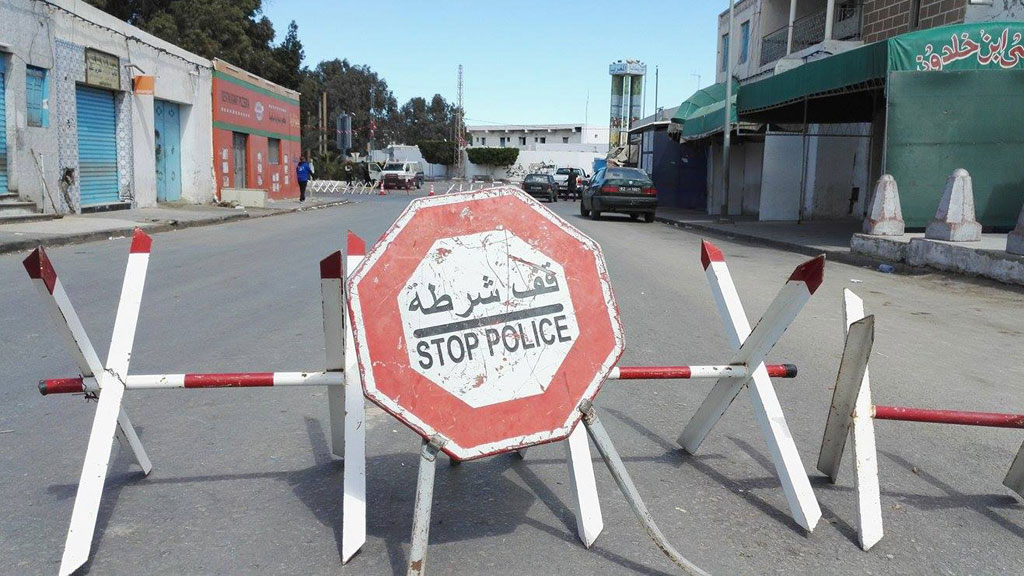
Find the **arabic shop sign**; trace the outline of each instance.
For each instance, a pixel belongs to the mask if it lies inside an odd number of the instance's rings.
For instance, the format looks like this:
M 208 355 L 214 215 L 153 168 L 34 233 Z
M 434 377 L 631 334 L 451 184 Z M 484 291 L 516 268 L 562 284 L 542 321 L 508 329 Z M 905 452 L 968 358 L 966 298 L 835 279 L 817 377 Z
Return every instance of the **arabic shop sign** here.
M 89 85 L 116 90 L 121 90 L 120 79 L 119 60 L 116 56 L 88 48 L 84 50 L 85 73 L 85 83 Z
M 397 297 L 409 359 L 409 366 L 470 406 L 477 408 L 542 394 L 550 383 L 579 334 L 575 311 L 567 289 L 564 268 L 512 233 L 501 229 L 436 240 Z
M 903 35 L 890 40 L 890 68 L 895 70 L 941 71 L 946 70 L 1015 69 L 1024 69 L 1024 23 L 1007 22 L 949 26 Z

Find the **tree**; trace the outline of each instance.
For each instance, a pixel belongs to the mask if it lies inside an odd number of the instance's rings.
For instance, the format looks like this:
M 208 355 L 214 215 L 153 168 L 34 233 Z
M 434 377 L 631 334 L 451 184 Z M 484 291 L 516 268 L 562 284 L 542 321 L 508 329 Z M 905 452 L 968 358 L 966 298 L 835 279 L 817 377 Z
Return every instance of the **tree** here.
M 353 150 L 365 150 L 373 129 L 375 145 L 381 147 L 389 143 L 401 140 L 401 124 L 396 100 L 388 87 L 387 82 L 367 65 L 353 65 L 347 60 L 322 61 L 310 74 L 310 80 L 303 82 L 301 105 L 304 129 L 303 148 L 315 147 L 318 132 L 319 104 L 322 93 L 326 91 L 328 102 L 328 131 L 333 134 L 335 118 L 343 111 L 352 115 Z M 331 149 L 335 146 L 332 138 L 328 138 Z M 371 111 L 371 91 L 373 104 Z
M 514 164 L 518 158 L 519 148 L 479 147 L 467 148 L 467 154 L 470 162 L 480 165 L 497 166 L 508 166 Z
M 427 141 L 420 141 L 418 144 L 419 149 L 425 160 L 429 163 L 450 166 L 456 164 L 456 152 L 454 142 L 443 140 L 429 140 Z

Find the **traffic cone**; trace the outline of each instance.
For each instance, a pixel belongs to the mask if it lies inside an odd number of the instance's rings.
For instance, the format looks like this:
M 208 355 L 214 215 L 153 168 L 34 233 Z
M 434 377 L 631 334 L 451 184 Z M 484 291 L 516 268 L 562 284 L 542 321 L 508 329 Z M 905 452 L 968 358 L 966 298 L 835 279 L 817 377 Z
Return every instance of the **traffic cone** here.
M 385 189 L 384 186 L 384 180 L 383 177 L 380 181 L 380 188 L 378 196 L 379 195 L 386 195 Z
M 432 184 L 431 183 L 429 191 L 428 196 L 434 196 L 434 185 Z

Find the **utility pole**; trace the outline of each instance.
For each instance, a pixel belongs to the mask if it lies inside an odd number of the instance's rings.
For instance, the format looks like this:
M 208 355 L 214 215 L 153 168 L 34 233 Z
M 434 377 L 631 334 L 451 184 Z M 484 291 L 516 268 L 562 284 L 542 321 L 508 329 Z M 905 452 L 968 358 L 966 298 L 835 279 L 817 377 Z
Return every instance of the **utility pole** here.
M 654 108 L 655 114 L 659 114 L 658 103 L 659 79 L 659 70 L 656 64 L 655 73 L 655 80 L 654 103 Z M 656 118 L 656 120 L 660 120 L 660 118 Z
M 372 152 L 374 149 L 374 140 L 376 124 L 376 116 L 374 110 L 375 107 L 374 102 L 374 90 L 371 86 L 370 93 L 370 130 L 368 156 L 372 156 Z
M 320 152 L 323 156 L 327 151 L 327 93 L 326 90 L 322 92 L 321 107 L 321 115 L 320 138 Z
M 466 135 L 464 123 L 463 67 L 460 63 L 458 67 L 457 82 L 457 94 L 456 127 L 457 132 L 456 141 L 456 176 L 461 178 L 465 177 L 465 168 L 462 157 L 462 150 L 466 145 Z
M 731 130 L 731 121 L 732 109 L 731 102 L 733 78 L 733 48 L 735 38 L 733 34 L 734 8 L 734 0 L 729 0 L 728 46 L 725 54 L 726 62 L 726 87 L 724 107 L 724 134 L 722 159 L 723 173 L 723 198 L 720 213 L 720 220 L 729 221 L 730 158 Z
M 697 85 L 696 87 L 698 91 L 701 87 L 701 79 L 702 77 L 700 73 L 692 73 L 691 75 L 692 77 L 696 77 L 697 81 Z

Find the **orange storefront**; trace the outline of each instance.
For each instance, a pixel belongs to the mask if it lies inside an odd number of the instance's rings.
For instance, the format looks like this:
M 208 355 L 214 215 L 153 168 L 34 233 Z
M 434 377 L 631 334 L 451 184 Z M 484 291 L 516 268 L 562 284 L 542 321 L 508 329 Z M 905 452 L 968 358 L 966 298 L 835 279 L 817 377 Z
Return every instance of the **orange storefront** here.
M 213 139 L 218 199 L 223 188 L 263 189 L 270 199 L 298 198 L 299 190 L 295 177 L 295 167 L 300 155 L 300 122 L 299 93 L 282 87 L 251 74 L 224 61 L 214 59 L 213 86 Z

